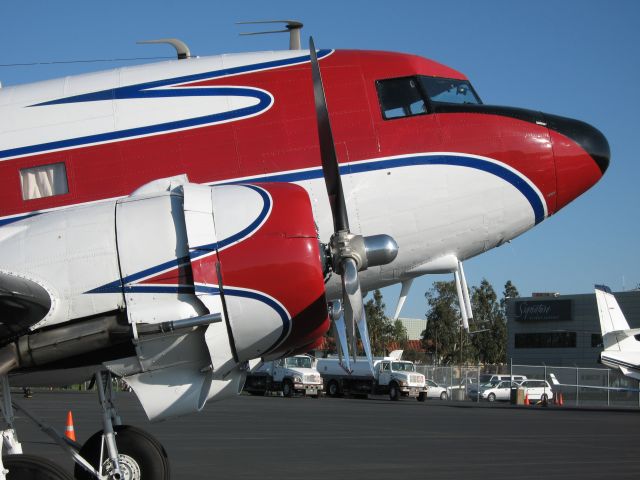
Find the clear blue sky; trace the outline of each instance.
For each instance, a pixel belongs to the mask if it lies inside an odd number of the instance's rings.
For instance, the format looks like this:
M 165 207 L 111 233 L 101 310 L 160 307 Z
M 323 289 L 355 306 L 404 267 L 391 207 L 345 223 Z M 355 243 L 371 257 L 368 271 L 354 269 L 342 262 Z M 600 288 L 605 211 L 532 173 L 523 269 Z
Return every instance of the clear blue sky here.
M 633 90 L 640 85 L 640 2 L 635 0 L 538 0 L 534 1 L 476 0 L 398 2 L 382 1 L 193 1 L 167 2 L 146 0 L 95 2 L 3 1 L 0 7 L 0 64 L 173 55 L 171 47 L 135 45 L 136 40 L 166 37 L 181 37 L 196 55 L 288 48 L 287 35 L 238 37 L 245 28 L 234 25 L 235 21 L 290 18 L 304 22 L 303 39 L 312 34 L 318 47 L 392 50 L 418 54 L 442 62 L 467 74 L 485 103 L 525 107 L 580 119 L 597 126 L 608 138 L 612 152 L 612 164 L 601 182 L 562 211 L 515 241 L 465 263 L 468 281 L 476 286 L 484 276 L 500 291 L 509 278 L 525 296 L 533 291 L 590 292 L 594 283 L 606 283 L 616 290 L 633 288 L 640 283 L 639 224 L 638 220 L 640 167 L 637 151 L 640 139 L 640 96 Z M 0 68 L 0 80 L 4 86 L 130 64 L 122 62 Z M 417 279 L 402 316 L 422 318 L 426 309 L 423 294 L 440 275 Z M 384 289 L 385 299 L 392 313 L 399 288 Z

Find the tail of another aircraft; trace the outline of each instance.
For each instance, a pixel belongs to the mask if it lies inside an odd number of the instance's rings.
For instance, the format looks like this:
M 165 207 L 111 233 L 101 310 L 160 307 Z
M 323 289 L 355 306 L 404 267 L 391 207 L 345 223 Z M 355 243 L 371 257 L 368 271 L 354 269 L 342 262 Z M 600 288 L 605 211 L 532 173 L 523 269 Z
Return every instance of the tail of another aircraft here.
M 605 350 L 623 350 L 628 349 L 640 351 L 640 343 L 633 336 L 640 334 L 640 329 L 631 329 L 616 299 L 607 286 L 595 285 L 595 292 L 598 308 L 599 317 Z M 627 348 L 627 343 L 629 347 L 635 346 L 637 348 Z M 627 342 L 624 340 L 631 340 Z
M 631 329 L 611 290 L 607 286 L 596 285 L 595 290 L 604 348 L 601 357 L 602 363 L 613 368 L 619 368 L 623 374 L 640 380 L 640 342 L 636 338 L 640 333 L 640 328 Z

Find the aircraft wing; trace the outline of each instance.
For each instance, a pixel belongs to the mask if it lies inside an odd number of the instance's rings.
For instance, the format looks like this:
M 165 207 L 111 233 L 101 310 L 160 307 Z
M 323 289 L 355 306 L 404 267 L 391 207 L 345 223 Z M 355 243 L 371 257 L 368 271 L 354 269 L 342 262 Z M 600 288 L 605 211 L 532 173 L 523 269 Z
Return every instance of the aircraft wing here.
M 609 332 L 605 335 L 610 335 L 617 338 L 624 337 L 630 337 L 635 336 L 640 334 L 640 328 L 634 328 L 632 329 L 618 330 Z
M 45 317 L 51 308 L 52 300 L 48 291 L 43 287 L 34 281 L 12 273 L 0 271 L 0 343 L 22 334 Z
M 572 384 L 568 384 L 560 383 L 556 378 L 555 374 L 552 373 L 549 375 L 552 381 L 553 387 L 558 386 L 567 387 L 592 389 L 603 390 L 640 393 L 640 389 L 629 388 L 621 387 L 612 387 L 596 386 L 592 386 Z

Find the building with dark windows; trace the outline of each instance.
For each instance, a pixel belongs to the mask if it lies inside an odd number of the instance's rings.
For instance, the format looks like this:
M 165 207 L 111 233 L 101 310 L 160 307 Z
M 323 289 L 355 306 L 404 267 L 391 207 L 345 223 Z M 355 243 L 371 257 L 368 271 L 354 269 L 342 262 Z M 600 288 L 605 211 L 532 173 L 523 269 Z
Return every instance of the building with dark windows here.
M 599 355 L 602 350 L 602 340 L 595 293 L 570 295 L 540 294 L 530 297 L 507 299 L 507 321 L 508 335 L 507 356 L 515 364 L 561 366 L 602 367 L 598 363 Z M 631 328 L 640 328 L 640 290 L 617 292 L 615 296 Z

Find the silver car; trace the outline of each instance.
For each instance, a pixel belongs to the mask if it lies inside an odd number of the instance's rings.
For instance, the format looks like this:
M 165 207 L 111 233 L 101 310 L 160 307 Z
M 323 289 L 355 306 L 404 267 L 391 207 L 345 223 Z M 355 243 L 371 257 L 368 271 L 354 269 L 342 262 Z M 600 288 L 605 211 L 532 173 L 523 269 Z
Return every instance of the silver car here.
M 502 381 L 494 385 L 492 385 L 485 389 L 481 390 L 481 398 L 490 402 L 499 401 L 509 401 L 510 397 L 511 389 L 516 387 L 519 385 L 515 382 L 507 381 Z
M 426 399 L 434 399 L 432 398 L 443 400 L 447 400 L 448 398 L 447 388 L 441 386 L 432 380 L 426 378 L 425 382 L 427 390 L 426 395 Z

